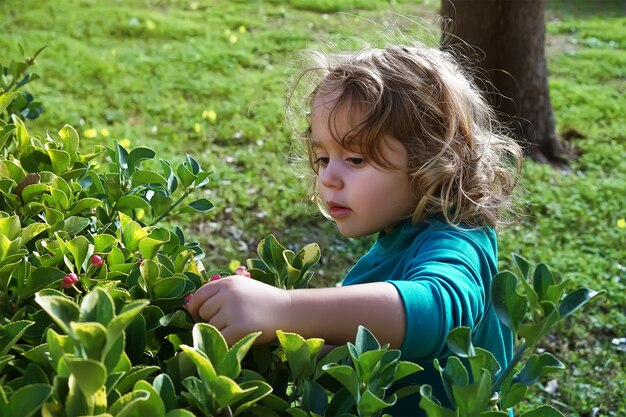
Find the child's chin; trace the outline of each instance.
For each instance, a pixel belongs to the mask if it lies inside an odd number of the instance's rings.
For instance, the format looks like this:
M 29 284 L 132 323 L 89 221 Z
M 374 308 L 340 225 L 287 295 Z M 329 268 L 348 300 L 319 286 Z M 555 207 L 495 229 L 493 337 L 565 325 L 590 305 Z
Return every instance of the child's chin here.
M 345 237 L 348 238 L 358 238 L 370 235 L 371 234 L 375 232 L 370 232 L 360 229 L 349 228 L 344 226 L 343 228 L 340 224 L 337 224 L 338 231 Z

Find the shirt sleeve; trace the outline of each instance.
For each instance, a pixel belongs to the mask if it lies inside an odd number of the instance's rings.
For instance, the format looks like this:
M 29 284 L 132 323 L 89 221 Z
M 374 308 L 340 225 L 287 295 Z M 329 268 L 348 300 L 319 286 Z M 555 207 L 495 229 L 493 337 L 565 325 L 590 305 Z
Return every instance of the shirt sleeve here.
M 435 232 L 423 242 L 409 260 L 404 275 L 399 278 L 387 281 L 396 287 L 404 303 L 406 318 L 406 326 L 405 337 L 401 348 L 403 357 L 408 358 L 433 359 L 440 356 L 446 347 L 446 337 L 453 328 L 460 326 L 474 327 L 480 320 L 487 303 L 486 296 L 491 280 L 491 271 L 495 266 L 495 254 L 484 231 L 448 230 Z M 471 238 L 472 233 L 479 235 Z

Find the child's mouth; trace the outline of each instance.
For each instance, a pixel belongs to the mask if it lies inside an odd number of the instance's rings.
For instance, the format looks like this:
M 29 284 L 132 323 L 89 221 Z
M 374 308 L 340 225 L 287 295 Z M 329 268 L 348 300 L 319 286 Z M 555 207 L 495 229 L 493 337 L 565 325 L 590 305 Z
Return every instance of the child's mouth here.
M 338 218 L 343 217 L 347 215 L 351 212 L 351 209 L 347 207 L 339 205 L 335 203 L 329 201 L 328 206 L 329 214 L 334 218 Z

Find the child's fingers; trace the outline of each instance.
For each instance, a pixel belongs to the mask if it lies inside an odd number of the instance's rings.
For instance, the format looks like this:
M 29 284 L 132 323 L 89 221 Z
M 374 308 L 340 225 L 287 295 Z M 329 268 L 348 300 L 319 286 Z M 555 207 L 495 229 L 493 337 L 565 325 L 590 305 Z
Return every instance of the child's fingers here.
M 187 302 L 186 307 L 189 312 L 196 320 L 199 316 L 198 311 L 202 305 L 204 305 L 211 298 L 219 292 L 219 287 L 217 284 L 220 282 L 218 281 L 212 283 L 208 283 L 199 288 L 191 297 Z
M 197 314 L 200 319 L 214 326 L 219 329 L 225 327 L 226 323 L 222 321 L 218 322 L 220 309 L 220 305 L 218 302 L 214 302 L 214 297 L 204 302 L 199 308 Z

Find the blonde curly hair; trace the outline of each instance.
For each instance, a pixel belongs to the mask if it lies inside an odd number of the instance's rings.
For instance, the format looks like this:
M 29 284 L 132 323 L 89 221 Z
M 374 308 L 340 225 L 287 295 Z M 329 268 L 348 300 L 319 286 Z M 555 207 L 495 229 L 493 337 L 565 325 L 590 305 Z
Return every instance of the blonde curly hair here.
M 317 97 L 332 94 L 337 97 L 330 112 L 329 126 L 334 124 L 334 120 L 342 106 L 361 112 L 358 123 L 343 137 L 333 138 L 346 148 L 358 147 L 365 157 L 383 168 L 391 168 L 390 162 L 382 159 L 381 147 L 385 145 L 384 137 L 391 136 L 402 143 L 408 154 L 407 174 L 418 202 L 412 214 L 412 222 L 418 223 L 434 216 L 440 217 L 453 226 L 461 224 L 475 227 L 498 226 L 511 211 L 513 191 L 519 178 L 523 159 L 522 149 L 506 132 L 478 88 L 449 53 L 420 45 L 405 46 L 388 46 L 382 49 L 368 47 L 352 54 L 326 54 L 308 51 L 309 64 L 296 76 L 289 98 L 288 110 L 294 115 L 297 93 L 305 83 L 310 86 L 301 96 L 306 116 L 304 132 L 300 128 L 297 142 L 303 145 L 315 173 L 310 146 L 310 115 L 313 103 Z M 317 190 L 317 176 L 313 175 L 313 199 L 323 211 Z

